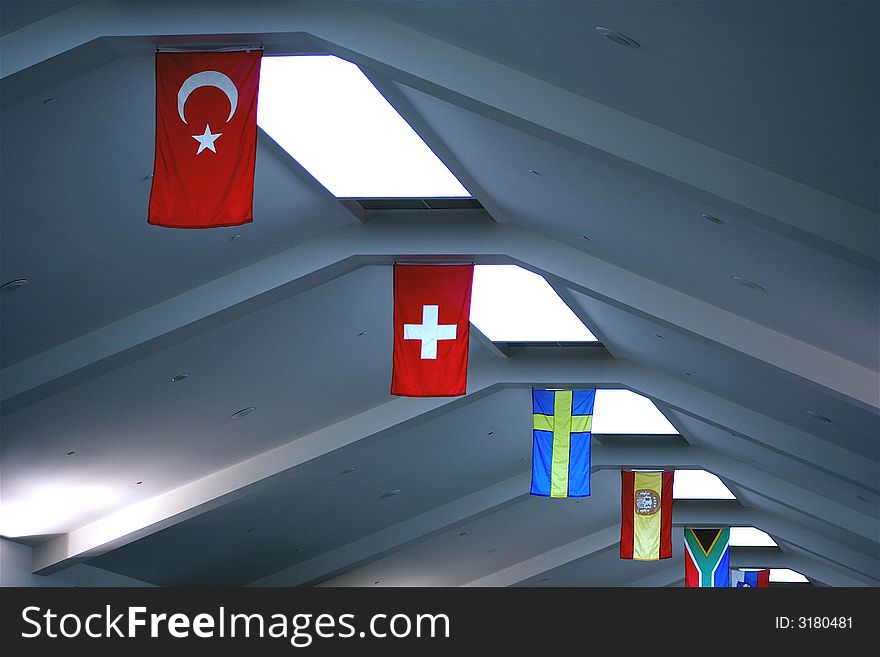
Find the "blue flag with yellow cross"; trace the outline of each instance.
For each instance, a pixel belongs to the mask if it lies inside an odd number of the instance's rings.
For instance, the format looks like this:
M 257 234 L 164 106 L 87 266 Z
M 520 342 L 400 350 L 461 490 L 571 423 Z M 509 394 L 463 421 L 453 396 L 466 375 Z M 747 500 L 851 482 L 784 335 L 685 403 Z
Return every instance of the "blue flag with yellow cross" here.
M 534 389 L 532 393 L 533 411 L 533 448 L 531 494 L 556 498 L 575 497 L 585 497 L 590 495 L 590 446 L 595 390 L 544 390 Z

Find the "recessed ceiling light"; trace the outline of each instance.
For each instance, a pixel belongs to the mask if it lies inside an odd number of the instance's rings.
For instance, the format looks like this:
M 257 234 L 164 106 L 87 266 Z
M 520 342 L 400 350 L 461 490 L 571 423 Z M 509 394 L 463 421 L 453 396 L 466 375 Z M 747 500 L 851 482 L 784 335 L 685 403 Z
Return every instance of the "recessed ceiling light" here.
M 528 169 L 528 172 L 538 176 L 542 176 L 543 175 L 540 171 L 533 169 L 529 168 L 531 169 Z
M 591 238 L 586 235 L 581 235 L 581 236 L 584 240 L 591 241 L 592 241 Z
M 831 419 L 823 415 L 811 410 L 806 410 L 807 414 L 811 416 L 820 421 L 827 423 L 832 423 Z
M 350 466 L 341 471 L 341 474 L 348 474 L 352 473 L 357 469 L 354 467 Z
M 15 291 L 28 284 L 28 279 L 22 278 L 8 281 L 0 286 L 0 291 L 4 292 L 10 292 Z
M 657 338 L 660 339 L 664 339 L 664 336 L 656 332 L 652 332 L 652 335 Z
M 394 489 L 383 493 L 380 497 L 380 499 L 386 499 L 396 495 L 400 493 L 402 491 L 399 489 Z
M 236 419 L 242 418 L 247 416 L 257 409 L 254 407 L 246 407 L 232 414 L 231 418 Z
M 235 234 L 230 237 L 230 241 L 233 241 L 238 239 L 241 238 L 241 234 Z
M 705 219 L 711 222 L 718 224 L 724 224 L 724 221 L 712 215 L 702 212 L 699 214 Z
M 191 375 L 188 373 L 181 373 L 171 378 L 171 382 L 178 382 L 185 379 L 189 377 Z
M 143 481 L 139 481 L 135 482 L 135 485 L 142 485 L 143 483 Z
M 143 180 L 149 180 L 153 178 L 154 174 L 150 173 L 152 174 L 148 174 L 143 177 Z
M 65 455 L 70 456 L 75 454 L 75 451 L 70 451 Z
M 361 337 L 367 334 L 367 331 L 365 330 L 360 332 L 356 335 L 359 337 Z
M 633 39 L 621 33 L 602 27 L 595 27 L 597 33 L 620 45 L 630 48 L 639 48 L 640 44 Z
M 487 436 L 492 436 L 494 433 L 494 431 L 489 431 L 487 434 Z
M 766 292 L 765 288 L 758 284 L 750 280 L 738 275 L 731 275 L 731 278 L 741 285 L 754 290 L 762 292 Z
M 692 376 L 692 373 L 686 371 L 681 372 L 686 376 Z
M 43 104 L 50 104 L 55 102 L 57 98 L 53 97 L 49 97 L 42 100 Z
M 374 580 L 374 585 L 378 585 L 379 584 L 381 580 L 376 580 L 375 582 Z

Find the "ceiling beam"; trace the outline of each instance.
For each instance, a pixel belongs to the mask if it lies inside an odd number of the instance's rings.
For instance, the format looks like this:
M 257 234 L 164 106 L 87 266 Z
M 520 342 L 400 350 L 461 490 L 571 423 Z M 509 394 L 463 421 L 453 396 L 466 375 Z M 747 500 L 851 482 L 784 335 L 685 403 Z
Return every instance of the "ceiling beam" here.
M 413 222 L 409 217 L 341 228 L 323 235 L 10 366 L 0 372 L 4 413 L 136 358 L 367 265 L 390 265 L 399 258 L 420 259 L 456 254 L 483 264 L 517 263 L 563 282 L 569 287 L 598 298 L 636 314 L 676 328 L 796 374 L 841 398 L 878 412 L 878 373 L 824 350 L 761 325 L 525 229 L 459 214 L 442 220 Z
M 47 574 L 83 558 L 100 554 L 202 513 L 269 484 L 298 465 L 360 440 L 407 428 L 482 398 L 501 388 L 538 386 L 619 387 L 629 369 L 624 362 L 610 357 L 603 349 L 541 351 L 536 354 L 523 352 L 512 358 L 494 360 L 469 370 L 468 394 L 462 397 L 446 398 L 398 398 L 163 494 L 121 509 L 101 519 L 37 546 L 34 551 L 34 571 Z M 605 467 L 691 467 L 704 468 L 726 477 L 747 488 L 760 491 L 772 485 L 775 500 L 795 508 L 807 507 L 815 517 L 872 539 L 876 537 L 877 520 L 848 507 L 822 497 L 807 489 L 741 463 L 734 466 L 725 457 L 691 447 L 678 449 L 664 444 L 653 450 L 632 451 L 619 447 L 606 452 Z
M 84 2 L 0 38 L 0 77 L 5 78 L 106 37 L 134 39 L 146 54 L 158 43 L 204 43 L 207 34 L 219 43 L 235 43 L 234 35 L 248 34 L 248 41 L 261 40 L 268 54 L 290 54 L 303 50 L 303 35 L 309 35 L 313 43 L 388 77 L 525 132 L 582 153 L 640 177 L 863 266 L 876 270 L 878 259 L 878 214 L 859 206 L 615 110 L 551 84 L 376 15 L 349 3 L 281 2 L 197 3 Z
M 524 472 L 487 488 L 316 557 L 294 565 L 253 582 L 251 586 L 302 586 L 322 582 L 380 559 L 478 518 L 490 511 L 499 509 L 527 498 L 530 484 L 530 472 Z M 755 526 L 789 543 L 804 546 L 818 558 L 869 577 L 878 570 L 877 561 L 842 544 L 813 533 L 799 525 L 781 520 L 772 514 L 745 507 L 735 500 L 677 500 L 674 506 L 674 525 L 679 526 L 713 523 L 734 526 Z M 592 472 L 638 466 L 655 466 L 659 463 L 694 464 L 711 456 L 701 449 L 690 447 L 679 437 L 665 436 L 641 436 L 630 439 L 625 447 L 607 443 L 593 444 Z

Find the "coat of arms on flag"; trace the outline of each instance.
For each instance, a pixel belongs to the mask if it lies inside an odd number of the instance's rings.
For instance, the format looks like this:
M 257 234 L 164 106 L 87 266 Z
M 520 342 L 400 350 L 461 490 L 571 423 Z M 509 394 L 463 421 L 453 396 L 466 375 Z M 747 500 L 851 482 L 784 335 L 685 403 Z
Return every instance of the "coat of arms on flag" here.
M 469 317 L 473 270 L 473 265 L 394 265 L 394 338 L 391 395 L 420 397 L 464 395 L 466 390 L 469 337 Z
M 252 221 L 257 125 L 257 101 L 262 50 L 230 52 L 161 52 L 156 54 L 156 125 L 154 170 L 148 213 L 148 223 L 172 228 L 204 228 L 239 225 Z
M 732 569 L 730 573 L 730 583 L 731 587 L 769 587 L 769 577 L 770 573 L 769 569 L 750 570 Z
M 637 471 L 621 471 L 621 505 L 622 511 L 620 553 L 621 559 L 648 560 L 669 559 L 672 555 L 672 511 L 674 471 L 653 472 Z
M 685 546 L 685 587 L 728 587 L 730 582 L 729 561 L 729 527 L 707 529 L 685 528 L 684 532 Z
M 590 446 L 595 390 L 532 390 L 533 416 L 533 449 L 531 494 L 557 498 L 590 496 Z

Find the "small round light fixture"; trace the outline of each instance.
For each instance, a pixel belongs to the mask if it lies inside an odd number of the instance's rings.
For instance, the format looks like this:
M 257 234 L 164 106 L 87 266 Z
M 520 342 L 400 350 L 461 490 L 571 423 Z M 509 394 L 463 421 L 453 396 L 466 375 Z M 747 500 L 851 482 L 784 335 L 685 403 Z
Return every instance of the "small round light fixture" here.
M 831 419 L 817 412 L 811 410 L 807 410 L 806 413 L 812 417 L 822 422 L 828 423 L 832 423 Z
M 724 221 L 712 215 L 702 212 L 699 214 L 705 219 L 713 223 L 718 224 L 724 224 Z
M 23 278 L 11 280 L 1 285 L 0 286 L 0 292 L 4 293 L 13 292 L 18 290 L 28 284 L 30 280 Z
M 232 414 L 231 419 L 239 419 L 245 417 L 249 415 L 256 410 L 256 407 L 246 407 Z
M 760 285 L 746 278 L 739 275 L 731 275 L 732 279 L 741 285 L 750 289 L 766 293 L 766 290 Z
M 171 382 L 175 382 L 175 383 L 183 380 L 189 377 L 191 375 L 188 373 L 181 373 L 171 378 Z
M 399 489 L 394 489 L 383 493 L 380 497 L 380 499 L 386 499 L 397 495 L 402 491 Z
M 640 44 L 633 39 L 623 34 L 604 27 L 596 27 L 596 32 L 617 44 L 630 48 L 639 48 Z

